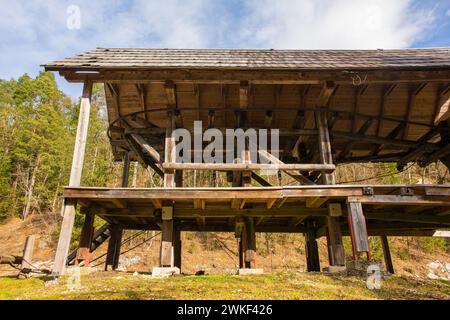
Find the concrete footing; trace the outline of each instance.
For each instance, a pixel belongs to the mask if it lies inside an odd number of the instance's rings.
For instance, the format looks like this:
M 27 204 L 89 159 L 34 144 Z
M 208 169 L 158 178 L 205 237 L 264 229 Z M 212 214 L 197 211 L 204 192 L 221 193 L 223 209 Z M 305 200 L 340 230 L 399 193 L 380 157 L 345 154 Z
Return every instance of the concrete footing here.
M 341 273 L 343 274 L 347 272 L 347 268 L 344 266 L 331 266 L 323 268 L 323 272 L 327 273 L 338 274 L 336 273 Z
M 180 269 L 176 267 L 154 267 L 152 271 L 152 277 L 160 278 L 171 277 L 171 276 L 180 275 Z
M 242 268 L 238 270 L 238 275 L 262 275 L 264 273 L 262 268 L 250 268 L 242 269 Z

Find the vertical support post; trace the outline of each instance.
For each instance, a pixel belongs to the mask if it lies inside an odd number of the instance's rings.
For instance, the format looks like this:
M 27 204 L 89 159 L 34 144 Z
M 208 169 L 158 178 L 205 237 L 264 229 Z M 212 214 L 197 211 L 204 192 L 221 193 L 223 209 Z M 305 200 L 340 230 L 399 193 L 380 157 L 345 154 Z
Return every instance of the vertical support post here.
M 88 267 L 90 260 L 90 251 L 93 238 L 94 230 L 94 225 L 95 215 L 90 212 L 86 212 L 85 216 L 85 220 L 82 229 L 80 237 L 79 246 L 77 252 L 75 262 L 76 267 L 82 262 L 84 267 Z
M 87 138 L 91 104 L 92 88 L 93 85 L 91 81 L 87 80 L 84 84 L 82 97 L 80 107 L 77 131 L 74 149 L 69 186 L 75 187 L 80 186 Z M 68 200 L 63 202 L 63 219 L 56 253 L 52 273 L 55 275 L 60 275 L 64 274 L 67 261 L 67 257 L 70 245 L 71 238 L 76 210 L 76 202 L 74 201 Z
M 330 266 L 345 266 L 345 255 L 342 238 L 342 234 L 339 223 L 339 217 L 330 216 L 330 209 L 327 218 L 327 237 L 329 254 Z M 331 149 L 331 145 L 328 127 L 327 113 L 322 111 L 316 111 L 315 114 L 316 125 L 318 130 L 318 140 L 320 160 L 322 164 L 332 164 L 333 162 Z M 322 183 L 328 185 L 335 184 L 335 179 L 334 172 L 330 174 L 322 174 Z
M 125 152 L 123 158 L 123 164 L 122 183 L 122 187 L 126 188 L 129 184 L 129 177 L 130 161 L 129 152 Z
M 110 240 L 109 238 L 108 248 L 105 266 L 105 270 L 107 270 L 108 266 L 112 266 L 112 270 L 116 270 L 119 264 L 120 258 L 120 253 L 123 234 L 123 230 L 118 226 L 114 226 L 115 230 L 114 229 L 114 237 L 111 235 Z M 130 161 L 129 152 L 125 152 L 123 158 L 122 185 L 123 188 L 127 188 L 129 183 L 129 177 Z M 111 233 L 113 233 L 113 231 L 111 228 Z
M 182 261 L 182 247 L 181 232 L 179 228 L 175 228 L 174 230 L 173 237 L 174 257 L 174 266 L 179 268 L 181 271 Z
M 353 254 L 355 260 L 359 258 L 359 254 L 366 253 L 369 261 L 370 259 L 370 250 L 367 230 L 365 218 L 363 214 L 362 206 L 360 202 L 348 202 L 347 206 L 348 210 L 348 221 L 350 232 L 352 242 Z
M 174 251 L 173 235 L 174 231 L 173 214 L 173 202 L 163 202 L 162 215 L 162 230 L 160 254 L 160 267 L 169 267 L 173 265 L 174 260 L 172 255 Z M 175 140 L 172 136 L 172 133 L 175 128 L 175 118 L 172 111 L 168 111 L 167 114 L 166 128 L 165 143 L 165 163 L 171 163 L 175 161 Z M 164 172 L 164 188 L 172 188 L 176 186 L 175 179 L 175 172 Z
M 242 236 L 241 236 L 238 241 L 238 245 L 239 259 L 239 268 L 245 268 L 244 257 L 244 250 L 243 245 Z
M 244 246 L 243 251 L 244 249 L 244 258 L 245 268 L 256 268 L 256 236 L 254 226 L 254 218 L 246 218 L 245 221 L 242 240 Z
M 173 222 L 173 206 L 162 207 L 162 234 L 161 239 L 160 262 L 160 267 L 171 267 L 173 261 L 172 257 L 173 249 L 173 235 L 174 231 Z
M 34 248 L 35 238 L 34 234 L 29 236 L 27 236 L 23 252 L 22 259 L 21 270 L 30 270 L 33 268 L 32 265 L 33 252 Z
M 387 272 L 391 273 L 389 274 L 393 274 L 395 273 L 394 270 L 392 259 L 390 251 L 389 244 L 387 236 L 384 235 L 380 237 L 381 239 L 383 252 L 386 268 Z
M 123 234 L 123 230 L 121 226 L 115 224 L 110 226 L 110 230 L 111 236 L 110 234 L 110 239 L 108 244 L 108 248 L 105 266 L 105 270 L 106 272 L 110 266 L 114 270 L 118 269 L 119 263 L 120 251 L 121 247 L 121 243 Z
M 308 221 L 304 224 L 306 225 L 305 242 L 306 248 L 307 270 L 309 272 L 320 272 L 320 261 L 319 256 L 318 245 L 316 239 L 316 232 L 313 221 Z

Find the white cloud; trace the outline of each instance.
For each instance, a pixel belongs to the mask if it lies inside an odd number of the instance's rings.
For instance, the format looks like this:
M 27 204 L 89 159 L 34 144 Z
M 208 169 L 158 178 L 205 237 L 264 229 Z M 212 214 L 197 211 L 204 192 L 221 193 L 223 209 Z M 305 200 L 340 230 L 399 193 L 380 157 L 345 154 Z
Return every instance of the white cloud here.
M 278 48 L 303 48 L 312 49 L 333 48 L 337 49 L 396 48 L 409 47 L 433 21 L 432 11 L 424 11 L 414 10 L 411 0 L 370 0 L 362 1 L 340 0 L 329 0 L 321 1 L 307 0 L 303 1 L 287 0 L 272 1 L 268 0 L 251 0 L 248 4 L 249 18 L 246 24 L 246 31 L 242 36 L 242 40 L 258 46 Z
M 132 1 L 110 0 L 20 0 L 14 1 L 0 0 L 0 78 L 16 77 L 25 72 L 34 73 L 40 69 L 39 64 L 99 47 L 176 47 L 180 48 L 223 47 L 309 48 L 379 48 L 408 47 L 423 35 L 432 24 L 434 18 L 432 10 L 418 10 L 410 0 L 369 0 L 361 1 L 339 0 L 291 0 L 249 0 L 243 4 L 237 1 L 183 0 L 138 0 Z M 67 28 L 67 7 L 74 4 L 81 8 L 81 30 L 71 30 Z

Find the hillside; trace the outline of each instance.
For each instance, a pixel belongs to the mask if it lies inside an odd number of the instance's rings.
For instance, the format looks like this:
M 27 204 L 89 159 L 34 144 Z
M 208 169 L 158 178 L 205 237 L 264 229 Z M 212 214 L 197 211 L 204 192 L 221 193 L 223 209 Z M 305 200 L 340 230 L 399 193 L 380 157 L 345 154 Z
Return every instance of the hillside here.
M 68 293 L 63 281 L 53 287 L 46 287 L 43 280 L 33 279 L 19 280 L 7 277 L 0 278 L 0 298 L 61 298 L 65 299 L 74 298 L 198 298 L 242 298 L 242 292 L 246 290 L 245 297 L 250 298 L 301 299 L 305 298 L 318 299 L 326 298 L 335 299 L 406 299 L 413 298 L 450 299 L 450 286 L 448 281 L 432 280 L 427 277 L 430 272 L 429 264 L 438 261 L 447 263 L 450 259 L 446 240 L 433 238 L 410 238 L 400 237 L 390 238 L 391 248 L 396 275 L 383 279 L 383 289 L 379 291 L 371 291 L 365 288 L 365 279 L 356 277 L 332 276 L 304 273 L 305 267 L 304 237 L 299 234 L 257 234 L 258 252 L 257 265 L 265 270 L 267 274 L 263 276 L 245 277 L 231 276 L 237 269 L 236 242 L 232 234 L 216 233 L 183 233 L 183 274 L 189 275 L 173 279 L 151 279 L 145 275 L 157 264 L 159 251 L 159 237 L 157 233 L 154 239 L 139 245 L 153 236 L 151 232 L 145 232 L 124 245 L 122 250 L 121 265 L 118 272 L 94 273 L 83 277 L 84 290 Z M 0 255 L 11 254 L 20 255 L 26 235 L 35 234 L 37 238 L 33 263 L 39 266 L 48 267 L 52 259 L 57 232 L 58 217 L 54 215 L 31 216 L 25 221 L 13 218 L 0 227 Z M 94 260 L 91 266 L 95 266 L 99 270 L 103 270 L 105 244 L 93 254 Z M 377 238 L 372 238 L 371 242 L 374 258 L 382 260 L 381 246 Z M 320 248 L 322 267 L 327 266 L 326 247 L 325 240 L 321 239 Z M 18 271 L 8 266 L 0 266 L 0 276 L 16 275 Z M 158 296 L 167 285 L 174 289 L 170 295 Z M 186 288 L 193 292 L 197 292 L 195 296 L 186 296 Z M 192 276 L 199 271 L 206 273 L 206 277 Z M 346 251 L 350 253 L 349 240 L 345 239 Z M 135 232 L 127 232 L 124 239 L 130 237 Z M 114 288 L 114 294 L 104 288 Z M 346 287 L 340 287 L 345 278 Z M 136 246 L 136 249 L 126 252 Z M 134 271 L 140 275 L 133 275 Z

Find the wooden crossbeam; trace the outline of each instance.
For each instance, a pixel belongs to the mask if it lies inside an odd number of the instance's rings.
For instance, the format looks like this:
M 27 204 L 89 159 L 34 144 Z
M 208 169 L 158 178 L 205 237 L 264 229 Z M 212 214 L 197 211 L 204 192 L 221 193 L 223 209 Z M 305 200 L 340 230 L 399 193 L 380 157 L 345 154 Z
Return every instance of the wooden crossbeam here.
M 259 175 L 254 172 L 252 172 L 251 177 L 261 185 L 267 187 L 273 186 L 270 183 Z
M 304 176 L 300 171 L 296 170 L 283 170 L 280 166 L 278 170 L 281 170 L 302 184 L 307 185 L 313 185 L 314 183 Z M 260 156 L 268 160 L 272 163 L 277 165 L 278 166 L 286 165 L 283 162 L 268 152 L 268 151 L 260 149 L 258 152 L 259 156 Z M 312 171 L 310 170 L 300 170 L 303 171 Z
M 357 140 L 352 140 L 352 141 L 348 143 L 340 153 L 338 159 L 340 160 L 346 158 L 348 154 L 349 154 L 351 150 L 357 142 Z M 370 128 L 370 127 L 374 121 L 374 119 L 370 118 L 366 120 L 366 121 L 361 127 L 358 131 L 358 134 L 361 135 L 365 135 L 365 134 Z
M 449 155 L 450 155 L 450 143 L 449 143 L 444 146 L 443 147 L 427 156 L 426 158 L 419 161 L 420 166 L 425 167 L 430 164 L 430 163 L 435 162 Z
M 433 129 L 429 131 L 419 139 L 417 145 L 409 150 L 407 154 L 400 158 L 397 162 L 397 166 L 400 170 L 401 169 L 408 163 L 413 160 L 417 159 L 425 153 L 433 151 L 435 149 L 432 149 L 430 144 L 428 144 L 428 141 L 438 134 L 438 130 Z M 439 152 L 439 148 L 437 148 L 438 150 Z
M 157 163 L 161 164 L 164 162 L 164 158 L 160 155 L 158 151 L 157 151 L 141 136 L 137 134 L 132 134 L 130 135 L 143 150 Z
M 275 170 L 290 171 L 294 170 L 303 171 L 320 171 L 329 173 L 335 171 L 335 165 L 329 164 L 280 164 L 242 163 L 169 163 L 164 163 L 162 166 L 165 171 L 184 170 L 204 170 L 227 171 L 244 171 L 267 170 Z
M 405 128 L 406 124 L 404 123 L 399 123 L 386 137 L 386 138 L 391 139 L 396 139 L 397 137 L 400 133 Z M 385 145 L 381 144 L 375 147 L 371 154 L 373 156 L 377 156 L 384 146 Z
M 324 203 L 328 201 L 328 198 L 326 197 L 313 197 L 315 198 L 310 198 L 306 199 L 306 207 L 309 208 L 317 208 L 321 207 Z

